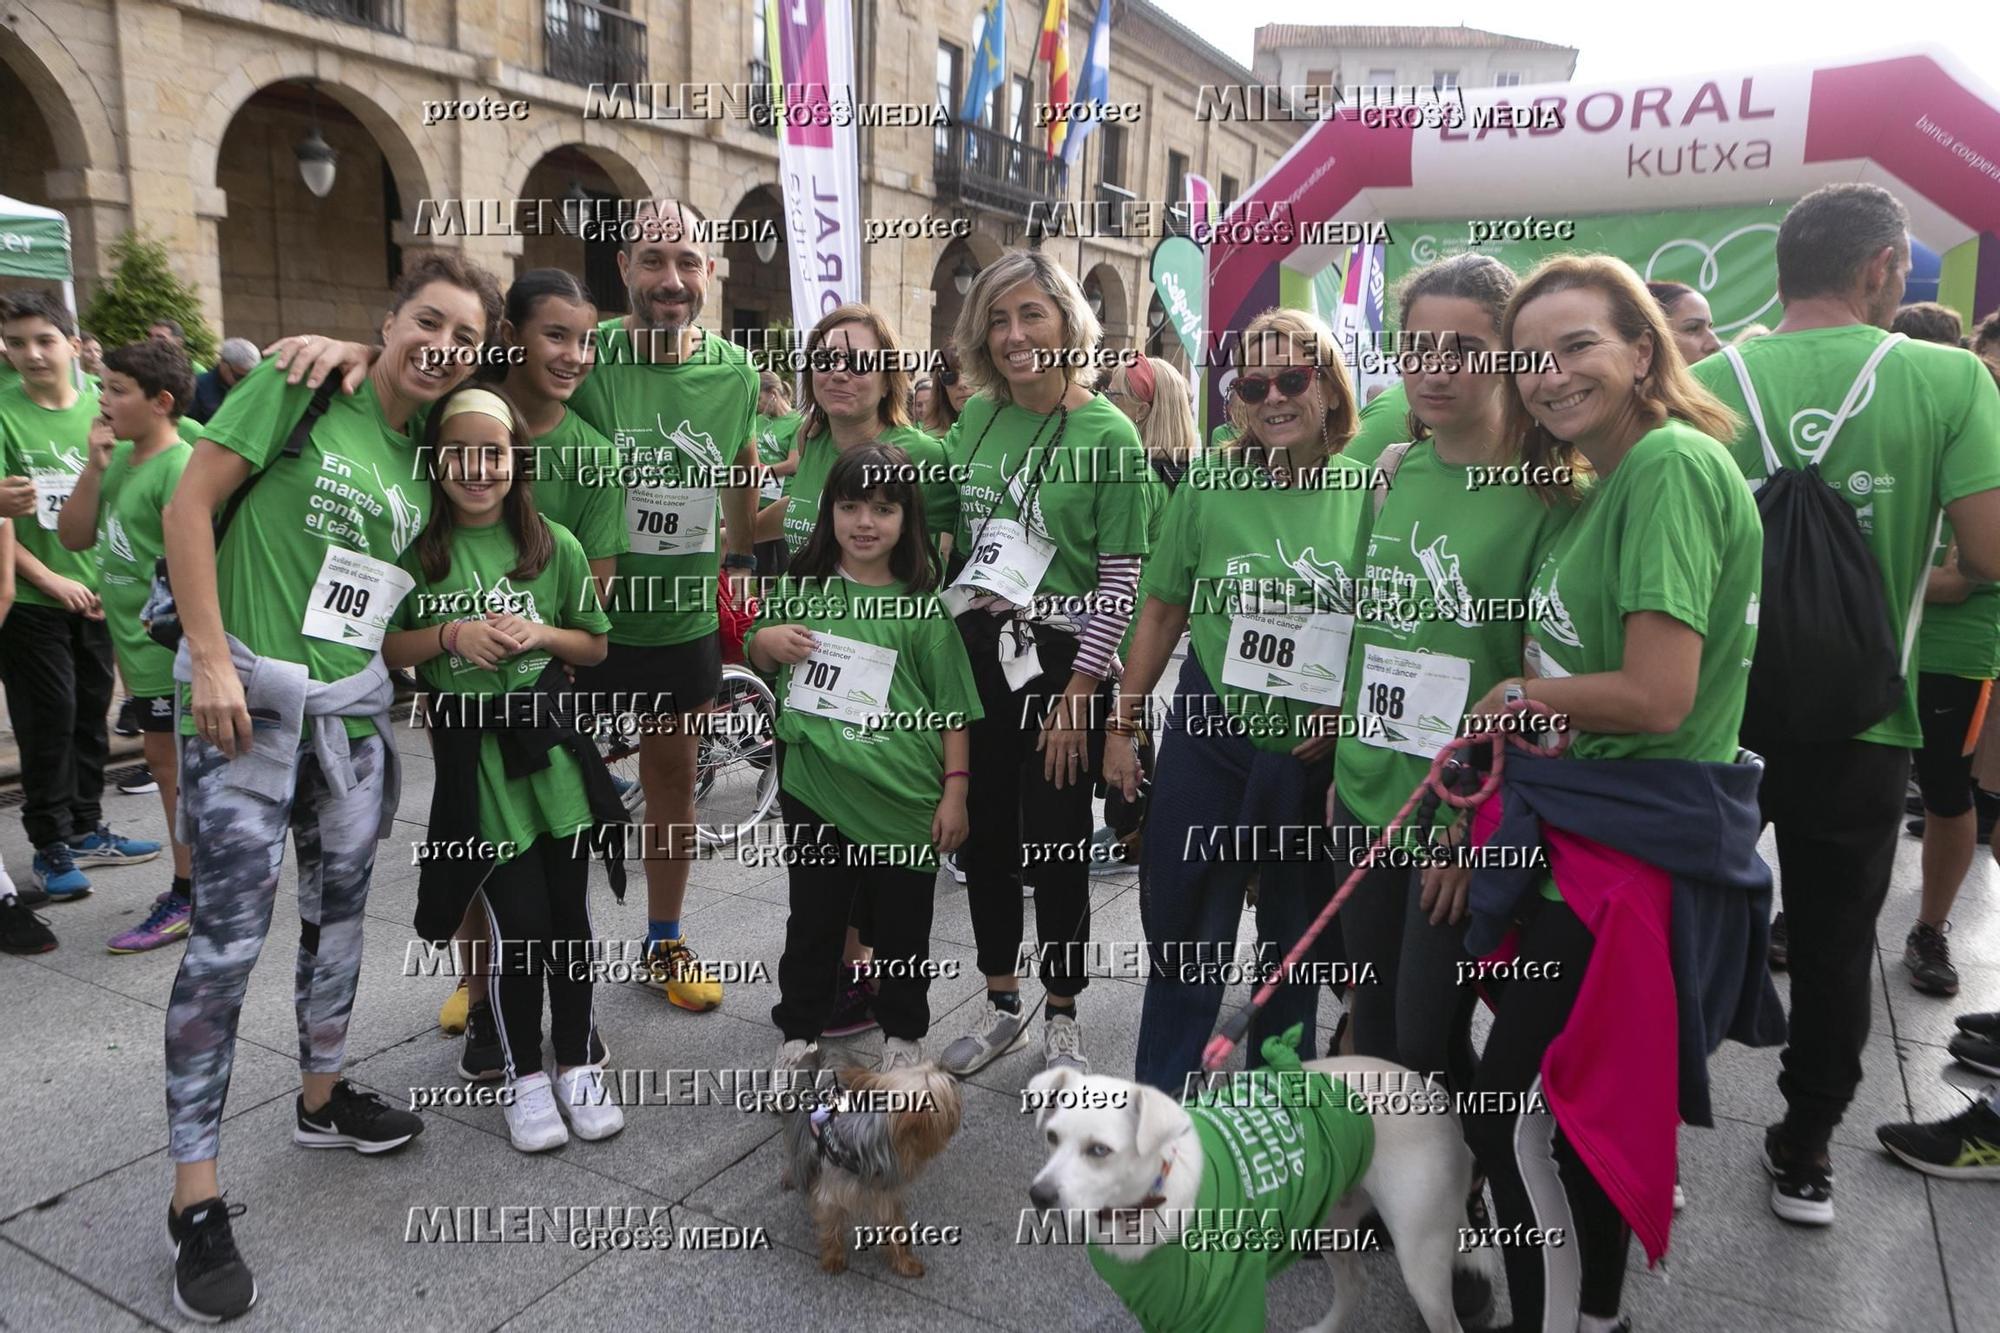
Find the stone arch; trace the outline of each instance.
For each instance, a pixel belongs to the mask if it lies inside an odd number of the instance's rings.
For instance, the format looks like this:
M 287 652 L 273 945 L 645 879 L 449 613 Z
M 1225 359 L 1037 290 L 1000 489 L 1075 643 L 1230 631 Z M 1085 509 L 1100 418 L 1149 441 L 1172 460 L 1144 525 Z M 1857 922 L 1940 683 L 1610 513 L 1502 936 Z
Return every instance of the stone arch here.
M 110 117 L 96 93 L 96 87 L 46 21 L 30 9 L 15 9 L 8 17 L 8 26 L 0 27 L 0 55 L 30 91 L 49 128 L 61 164 L 64 168 L 115 170 L 121 161 Z
M 656 198 L 656 192 L 636 163 L 652 161 L 656 158 L 623 127 L 604 120 L 575 121 L 549 120 L 515 143 L 500 183 L 518 197 L 534 167 L 547 155 L 562 147 L 573 147 L 592 159 L 626 199 Z
M 1117 268 L 1109 262 L 1100 262 L 1092 267 L 1083 279 L 1087 293 L 1093 286 L 1101 298 L 1103 309 L 1100 318 L 1103 328 L 1103 346 L 1110 348 L 1131 348 L 1134 344 L 1135 333 L 1126 281 Z

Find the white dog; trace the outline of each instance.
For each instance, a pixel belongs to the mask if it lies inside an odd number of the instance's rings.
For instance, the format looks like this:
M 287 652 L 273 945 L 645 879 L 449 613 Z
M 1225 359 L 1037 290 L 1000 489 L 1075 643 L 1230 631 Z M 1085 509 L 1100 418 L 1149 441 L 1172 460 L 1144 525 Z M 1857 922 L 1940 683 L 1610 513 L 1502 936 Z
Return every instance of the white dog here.
M 1293 1120 L 1252 1111 L 1250 1134 L 1221 1138 L 1230 1148 L 1205 1190 L 1206 1151 L 1194 1120 L 1179 1101 L 1149 1086 L 1057 1067 L 1032 1079 L 1024 1103 L 1037 1107 L 1037 1123 L 1051 1154 L 1029 1190 L 1035 1208 L 1087 1220 L 1093 1264 L 1149 1330 L 1262 1328 L 1264 1281 L 1298 1251 L 1298 1228 L 1313 1230 L 1336 1283 L 1332 1305 L 1312 1333 L 1337 1333 L 1360 1301 L 1365 1277 L 1353 1247 L 1356 1230 L 1372 1205 L 1390 1236 L 1404 1280 L 1431 1333 L 1460 1333 L 1453 1305 L 1453 1267 L 1472 1269 L 1491 1289 L 1499 1269 L 1485 1249 L 1458 1253 L 1474 1162 L 1442 1091 L 1394 1063 L 1360 1056 L 1307 1061 L 1299 1073 L 1322 1072 L 1342 1079 L 1368 1109 L 1365 1117 L 1343 1105 L 1326 1112 L 1332 1134 L 1353 1133 L 1355 1119 L 1372 1122 L 1373 1150 L 1357 1179 L 1358 1153 L 1329 1166 L 1304 1162 L 1305 1148 L 1329 1141 L 1323 1125 L 1298 1123 L 1318 1112 L 1292 1112 Z M 1303 1179 L 1308 1171 L 1320 1171 L 1317 1198 L 1340 1190 L 1324 1216 L 1283 1218 L 1284 1243 L 1276 1243 L 1264 1203 L 1287 1197 L 1279 1186 L 1259 1193 L 1256 1182 Z M 1186 1271 L 1152 1272 L 1142 1301 L 1128 1291 L 1142 1261 L 1168 1246 Z M 1241 1178 L 1256 1211 L 1219 1219 L 1205 1212 Z M 1244 1231 L 1241 1217 L 1267 1217 Z

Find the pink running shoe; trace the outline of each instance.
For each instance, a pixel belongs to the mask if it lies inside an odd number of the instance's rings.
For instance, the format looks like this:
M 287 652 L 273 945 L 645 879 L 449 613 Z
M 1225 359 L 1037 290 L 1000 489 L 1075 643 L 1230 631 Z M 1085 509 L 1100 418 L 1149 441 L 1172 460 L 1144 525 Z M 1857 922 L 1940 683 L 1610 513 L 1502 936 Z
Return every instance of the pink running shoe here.
M 191 901 L 169 891 L 157 897 L 147 918 L 140 924 L 112 938 L 106 946 L 112 954 L 133 954 L 152 950 L 184 940 L 189 930 L 191 915 Z

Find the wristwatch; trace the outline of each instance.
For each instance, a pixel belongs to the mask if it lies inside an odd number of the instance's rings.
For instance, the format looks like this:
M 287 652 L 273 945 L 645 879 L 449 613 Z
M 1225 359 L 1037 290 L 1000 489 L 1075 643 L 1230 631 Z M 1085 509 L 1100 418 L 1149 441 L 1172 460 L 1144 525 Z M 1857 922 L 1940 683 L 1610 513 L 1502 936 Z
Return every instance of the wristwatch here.
M 754 571 L 757 567 L 757 561 L 753 555 L 734 553 L 728 553 L 723 556 L 721 564 L 724 569 L 741 569 Z

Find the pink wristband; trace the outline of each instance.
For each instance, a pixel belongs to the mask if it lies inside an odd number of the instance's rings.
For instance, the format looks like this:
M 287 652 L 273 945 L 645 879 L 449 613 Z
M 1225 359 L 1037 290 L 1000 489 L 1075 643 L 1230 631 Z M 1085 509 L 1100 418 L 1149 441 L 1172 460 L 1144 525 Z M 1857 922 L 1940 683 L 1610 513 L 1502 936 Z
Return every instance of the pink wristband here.
M 946 781 L 956 777 L 963 777 L 969 779 L 971 775 L 968 770 L 953 770 L 943 774 Z

